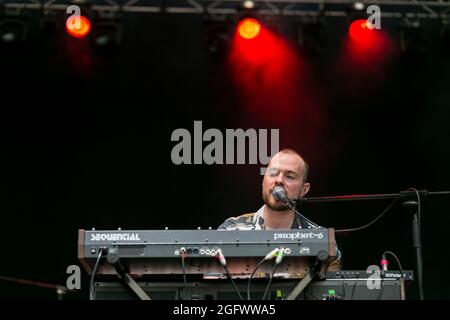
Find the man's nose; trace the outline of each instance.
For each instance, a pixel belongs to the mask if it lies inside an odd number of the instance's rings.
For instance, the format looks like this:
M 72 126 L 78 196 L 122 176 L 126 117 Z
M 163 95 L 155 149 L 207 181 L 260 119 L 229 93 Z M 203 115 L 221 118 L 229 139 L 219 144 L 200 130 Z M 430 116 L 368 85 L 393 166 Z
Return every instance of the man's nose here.
M 275 179 L 275 184 L 278 185 L 283 185 L 283 181 L 282 174 L 278 174 Z

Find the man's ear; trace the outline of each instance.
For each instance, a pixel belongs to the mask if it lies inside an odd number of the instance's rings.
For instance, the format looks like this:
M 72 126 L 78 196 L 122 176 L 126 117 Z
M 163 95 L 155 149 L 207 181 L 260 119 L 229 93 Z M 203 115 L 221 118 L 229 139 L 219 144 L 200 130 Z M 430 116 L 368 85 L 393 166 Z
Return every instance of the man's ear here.
M 310 188 L 310 183 L 304 183 L 303 187 L 302 188 L 300 196 L 303 197 L 309 192 Z

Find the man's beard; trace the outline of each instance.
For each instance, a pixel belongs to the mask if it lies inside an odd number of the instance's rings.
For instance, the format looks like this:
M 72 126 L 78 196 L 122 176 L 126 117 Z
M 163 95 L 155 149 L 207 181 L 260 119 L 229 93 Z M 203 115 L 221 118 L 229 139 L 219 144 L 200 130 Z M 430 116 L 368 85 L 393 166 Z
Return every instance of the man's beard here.
M 284 211 L 288 210 L 287 206 L 279 201 L 278 201 L 272 196 L 270 192 L 264 192 L 263 190 L 262 194 L 263 200 L 266 206 L 275 211 Z

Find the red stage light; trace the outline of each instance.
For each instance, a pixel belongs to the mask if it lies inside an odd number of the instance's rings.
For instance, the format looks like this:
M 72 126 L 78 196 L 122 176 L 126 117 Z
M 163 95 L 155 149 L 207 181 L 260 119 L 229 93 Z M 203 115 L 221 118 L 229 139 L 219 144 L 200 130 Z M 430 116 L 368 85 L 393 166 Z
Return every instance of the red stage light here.
M 349 28 L 349 34 L 351 38 L 355 41 L 359 42 L 363 42 L 370 41 L 374 32 L 374 30 L 371 24 L 371 23 L 364 19 L 360 19 L 351 23 L 351 24 Z
M 252 18 L 245 18 L 238 23 L 237 29 L 240 36 L 245 39 L 253 39 L 259 35 L 261 30 L 261 25 L 256 19 Z
M 68 33 L 74 37 L 80 38 L 84 37 L 90 32 L 91 26 L 90 20 L 83 16 L 79 16 L 72 15 L 67 19 L 66 24 L 66 29 Z

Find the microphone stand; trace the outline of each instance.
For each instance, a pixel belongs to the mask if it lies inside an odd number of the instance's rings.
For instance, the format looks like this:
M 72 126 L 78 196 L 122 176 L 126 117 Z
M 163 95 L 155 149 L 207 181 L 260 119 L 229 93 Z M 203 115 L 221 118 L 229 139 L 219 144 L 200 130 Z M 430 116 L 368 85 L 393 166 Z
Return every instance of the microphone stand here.
M 420 198 L 444 196 L 450 195 L 450 191 L 445 191 L 429 192 L 426 190 L 406 190 L 399 193 L 383 194 L 374 194 L 337 196 L 321 197 L 299 198 L 295 200 L 298 204 L 305 202 L 315 203 L 322 202 L 332 202 L 355 201 L 376 200 L 395 199 L 400 198 L 404 206 L 408 207 L 413 215 L 412 220 L 412 227 L 413 247 L 415 250 L 417 274 L 420 300 L 424 300 L 423 283 L 423 261 L 422 256 L 421 233 L 419 217 L 421 209 Z
M 296 211 L 296 206 L 295 201 L 291 202 L 283 202 L 290 210 L 294 212 L 294 214 L 298 215 L 302 221 L 304 224 L 304 222 L 308 222 L 310 224 L 318 226 L 318 225 L 310 220 L 304 216 L 297 210 Z
M 401 191 L 400 193 L 380 194 L 351 195 L 339 196 L 313 197 L 301 197 L 294 200 L 298 203 L 302 203 L 304 202 L 308 203 L 329 202 L 337 202 L 354 201 L 375 200 L 379 200 L 394 199 L 400 197 L 402 200 L 407 201 L 417 199 L 417 195 L 415 191 L 406 190 L 408 191 Z M 450 191 L 429 192 L 425 190 L 418 190 L 420 197 L 426 198 L 432 196 L 441 196 L 450 195 Z

